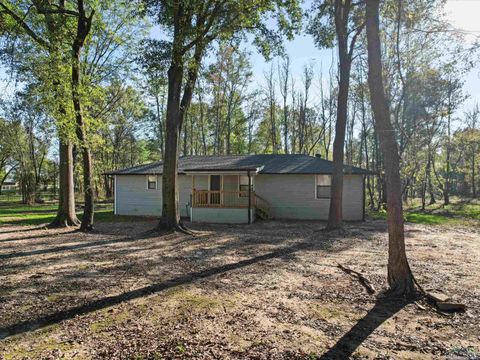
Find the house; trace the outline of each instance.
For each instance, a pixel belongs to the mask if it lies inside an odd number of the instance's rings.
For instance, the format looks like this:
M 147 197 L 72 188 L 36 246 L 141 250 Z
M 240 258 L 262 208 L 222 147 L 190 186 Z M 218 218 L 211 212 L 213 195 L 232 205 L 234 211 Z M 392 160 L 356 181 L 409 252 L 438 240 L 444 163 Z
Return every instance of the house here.
M 284 155 L 267 155 L 216 156 L 190 156 L 180 157 L 178 174 L 180 215 L 196 222 L 229 223 L 250 223 L 256 218 L 318 220 L 327 220 L 329 211 L 331 176 L 333 162 L 318 157 L 298 154 Z M 160 216 L 162 204 L 162 161 L 106 173 L 114 177 L 115 190 L 114 194 L 115 214 L 124 215 L 147 215 Z M 364 178 L 369 172 L 360 168 L 344 165 L 343 215 L 345 220 L 363 220 L 365 207 Z
M 18 190 L 19 187 L 18 182 L 11 180 L 5 180 L 1 186 L 1 190 Z

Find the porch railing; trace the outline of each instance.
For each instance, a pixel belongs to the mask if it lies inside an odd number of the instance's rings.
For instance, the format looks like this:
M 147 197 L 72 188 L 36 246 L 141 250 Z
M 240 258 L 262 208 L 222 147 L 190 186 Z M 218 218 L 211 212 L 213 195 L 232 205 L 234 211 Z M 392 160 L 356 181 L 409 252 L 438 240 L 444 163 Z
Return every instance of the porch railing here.
M 249 191 L 220 191 L 198 190 L 193 190 L 192 197 L 192 207 L 202 207 L 237 208 L 248 208 L 249 200 L 248 202 Z M 255 205 L 255 194 L 253 191 L 250 193 L 251 199 L 251 207 L 253 208 Z

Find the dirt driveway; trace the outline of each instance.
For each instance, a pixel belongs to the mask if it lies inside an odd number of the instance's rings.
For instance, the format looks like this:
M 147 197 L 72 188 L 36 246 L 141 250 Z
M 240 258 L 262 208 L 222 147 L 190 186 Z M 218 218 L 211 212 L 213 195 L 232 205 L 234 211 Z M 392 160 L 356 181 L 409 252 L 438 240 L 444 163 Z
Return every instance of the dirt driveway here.
M 154 226 L 152 221 L 98 224 L 96 233 L 84 234 L 63 230 L 34 229 L 25 227 L 1 227 L 0 232 L 0 359 L 44 358 L 107 359 L 153 359 L 174 358 L 225 359 L 231 358 L 274 359 L 320 358 L 325 359 L 407 359 L 480 358 L 480 232 L 478 228 L 449 228 L 438 226 L 407 225 L 407 247 L 413 271 L 425 288 L 440 290 L 467 304 L 468 310 L 465 314 L 444 315 L 420 304 L 376 300 L 354 279 L 337 268 L 337 262 L 361 272 L 379 289 L 385 286 L 387 250 L 387 241 L 384 221 L 374 221 L 349 225 L 345 234 L 333 236 L 318 231 L 323 224 L 308 222 L 258 222 L 250 226 L 203 225 L 189 224 L 199 234 L 195 237 L 176 234 L 161 237 L 144 232 Z

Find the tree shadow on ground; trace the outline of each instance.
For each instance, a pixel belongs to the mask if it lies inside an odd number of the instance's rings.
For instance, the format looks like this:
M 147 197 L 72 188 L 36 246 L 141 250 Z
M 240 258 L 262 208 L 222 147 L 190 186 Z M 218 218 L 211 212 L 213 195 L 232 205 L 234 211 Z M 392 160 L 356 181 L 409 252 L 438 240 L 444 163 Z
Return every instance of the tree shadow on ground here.
M 101 239 L 96 241 L 80 243 L 80 244 L 58 246 L 50 248 L 34 250 L 19 252 L 8 253 L 4 254 L 0 254 L 0 260 L 4 260 L 16 258 L 36 255 L 51 254 L 62 252 L 88 248 L 92 247 L 110 245 L 110 244 L 127 243 L 142 240 L 155 237 L 157 235 L 150 232 L 146 232 L 136 237 L 131 237 L 129 236 L 116 239 L 106 240 Z M 62 234 L 69 234 L 67 232 Z M 53 235 L 46 235 L 49 236 Z
M 386 297 L 384 298 L 379 298 L 372 309 L 361 319 L 346 333 L 337 341 L 338 342 L 318 359 L 322 360 L 343 359 L 348 359 L 363 342 L 380 326 L 387 320 L 410 303 L 402 299 L 395 299 Z
M 69 233 L 73 233 L 78 230 L 74 227 L 73 230 L 66 231 L 64 232 L 54 233 L 50 233 L 50 232 L 45 234 L 28 236 L 16 237 L 9 238 L 0 240 L 0 243 L 4 243 L 17 241 L 21 241 L 35 239 L 49 238 L 58 237 Z M 46 228 L 44 227 L 39 227 L 41 228 L 37 228 L 34 230 L 43 230 Z M 31 230 L 26 230 L 29 231 L 33 231 Z
M 292 246 L 284 247 L 266 254 L 224 265 L 213 267 L 179 276 L 163 282 L 154 284 L 130 291 L 124 292 L 118 295 L 105 297 L 97 300 L 90 301 L 83 305 L 60 311 L 34 319 L 22 321 L 12 325 L 0 328 L 0 339 L 3 339 L 26 332 L 46 327 L 77 316 L 89 313 L 128 301 L 150 295 L 181 285 L 189 284 L 212 276 L 221 274 L 248 266 L 259 262 L 277 258 L 282 258 L 287 257 L 298 251 L 312 248 L 315 244 L 302 242 Z
M 40 230 L 43 230 L 47 227 L 44 225 L 43 226 L 39 226 L 28 228 L 23 227 L 19 229 L 11 230 L 10 231 L 7 227 L 6 230 L 8 231 L 3 231 L 3 228 L 0 232 L 0 235 L 9 234 L 19 233 L 23 233 Z M 12 224 L 8 224 L 6 225 L 13 226 Z

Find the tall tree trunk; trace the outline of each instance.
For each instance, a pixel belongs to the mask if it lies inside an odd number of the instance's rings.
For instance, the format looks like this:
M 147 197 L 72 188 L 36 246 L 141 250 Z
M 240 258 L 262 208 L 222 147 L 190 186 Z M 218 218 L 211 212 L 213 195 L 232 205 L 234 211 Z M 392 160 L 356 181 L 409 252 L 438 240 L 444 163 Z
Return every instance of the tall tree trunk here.
M 183 128 L 183 156 L 187 156 L 188 154 L 188 131 L 189 133 L 188 126 L 188 116 L 186 116 L 185 119 L 185 125 Z
M 286 56 L 283 63 L 282 68 L 283 72 L 280 72 L 280 87 L 281 93 L 283 100 L 283 131 L 284 153 L 288 155 L 288 133 L 289 129 L 288 116 L 288 109 L 287 102 L 288 94 L 289 76 L 290 64 L 290 60 L 288 56 Z
M 74 183 L 73 178 L 73 147 L 71 141 L 60 139 L 59 144 L 59 204 L 56 217 L 48 227 L 59 227 L 76 226 L 80 224 L 75 211 Z
M 75 39 L 72 46 L 72 98 L 76 122 L 76 133 L 82 149 L 82 157 L 84 192 L 84 210 L 80 228 L 81 231 L 89 231 L 93 229 L 94 215 L 94 195 L 93 172 L 91 153 L 86 134 L 85 124 L 82 110 L 80 89 L 81 85 L 81 52 L 86 38 L 90 32 L 93 10 L 89 17 L 86 16 L 84 7 L 83 0 L 77 0 L 78 11 L 79 13 L 77 20 L 77 31 Z
M 390 120 L 390 114 L 384 91 L 382 72 L 381 47 L 379 33 L 379 0 L 367 0 L 366 7 L 366 18 L 368 53 L 368 81 L 370 92 L 372 108 L 374 115 L 376 129 L 379 136 L 381 149 L 383 154 L 386 180 L 388 213 L 387 218 L 389 238 L 388 265 L 388 281 L 392 294 L 406 296 L 412 295 L 414 291 L 414 283 L 413 278 L 406 255 L 405 246 L 403 212 L 401 194 L 401 181 L 399 169 L 399 157 L 398 148 Z
M 199 45 L 195 46 L 193 59 L 193 63 L 189 65 L 188 73 L 182 96 L 183 64 L 183 56 L 180 51 L 178 43 L 182 43 L 177 29 L 174 35 L 174 45 L 171 64 L 168 73 L 168 91 L 167 108 L 166 131 L 165 156 L 163 167 L 162 182 L 162 216 L 158 225 L 158 229 L 163 230 L 185 229 L 180 222 L 178 182 L 178 142 L 183 121 L 191 101 L 204 48 Z
M 476 164 L 475 158 L 476 156 L 476 148 L 474 145 L 472 153 L 472 169 L 471 173 L 472 181 L 472 197 L 475 198 L 476 198 L 477 194 L 476 189 L 476 168 L 475 170 Z
M 449 110 L 447 122 L 447 133 L 446 156 L 446 166 L 445 181 L 443 187 L 444 206 L 445 205 L 449 205 L 450 203 L 450 174 L 451 168 L 450 170 L 451 154 L 451 143 L 450 145 L 451 137 L 451 112 L 450 107 L 449 105 Z
M 433 190 L 432 175 L 431 176 L 432 161 L 432 157 L 431 150 L 427 148 L 428 154 L 428 156 L 426 168 L 426 177 L 428 189 L 429 197 L 430 197 L 429 204 L 430 205 L 432 205 L 436 203 Z
M 426 208 L 426 191 L 427 187 L 426 183 L 426 179 L 424 178 L 422 182 L 421 193 L 421 208 L 423 212 Z
M 159 145 L 160 149 L 160 153 L 162 160 L 164 157 L 164 144 L 163 123 L 162 116 L 163 112 L 161 110 L 160 106 L 160 102 L 158 92 L 155 96 L 156 107 L 157 125 L 158 125 L 159 137 L 160 144 Z
M 335 129 L 335 137 L 333 147 L 333 165 L 331 189 L 331 196 L 327 229 L 332 230 L 342 227 L 343 216 L 342 212 L 343 192 L 343 173 L 344 151 L 345 137 L 347 117 L 348 97 L 351 63 L 351 57 L 348 50 L 348 26 L 350 6 L 350 1 L 335 0 L 335 23 L 337 38 L 339 57 L 340 74 L 337 104 L 337 117 Z

